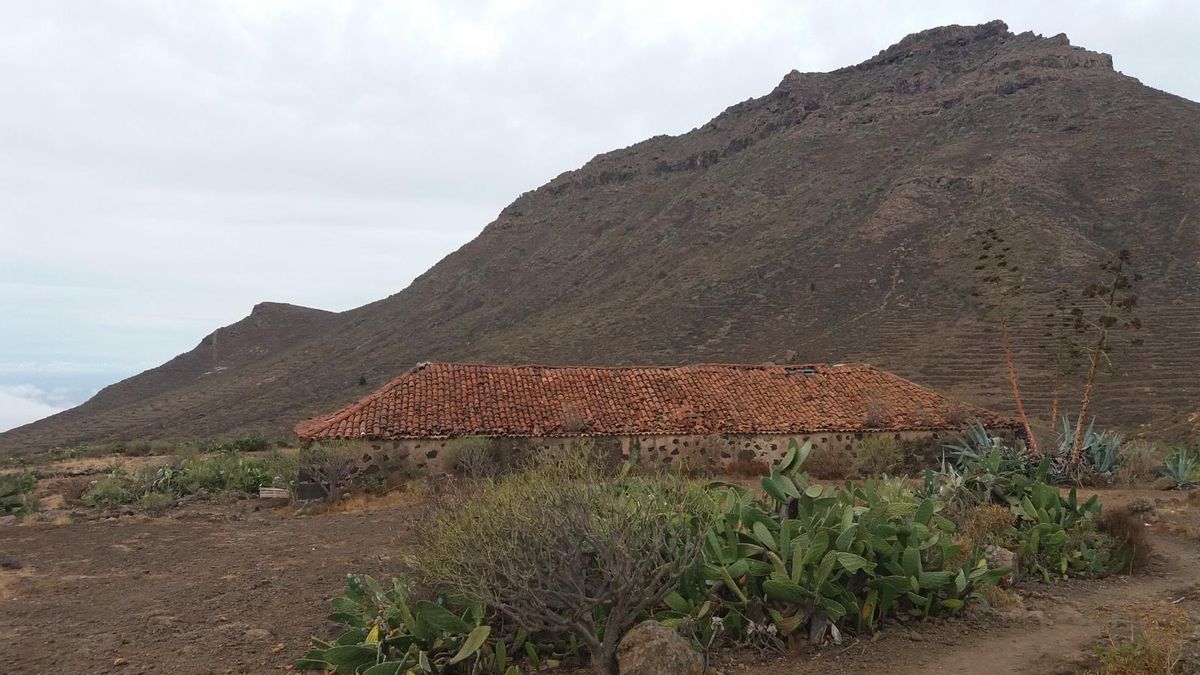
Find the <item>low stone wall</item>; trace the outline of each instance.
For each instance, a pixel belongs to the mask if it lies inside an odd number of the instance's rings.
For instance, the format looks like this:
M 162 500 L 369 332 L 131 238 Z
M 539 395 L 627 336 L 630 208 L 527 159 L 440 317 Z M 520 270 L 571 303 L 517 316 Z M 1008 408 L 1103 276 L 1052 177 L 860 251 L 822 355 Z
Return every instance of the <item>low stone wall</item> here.
M 836 478 L 851 474 L 855 446 L 873 436 L 885 436 L 903 443 L 908 453 L 926 453 L 939 445 L 940 432 L 931 431 L 828 433 L 804 435 L 722 435 L 519 438 L 502 437 L 486 439 L 486 447 L 498 466 L 510 466 L 536 451 L 568 452 L 582 442 L 590 442 L 610 451 L 615 459 L 637 459 L 640 464 L 718 473 L 734 470 L 741 473 L 763 472 L 786 454 L 791 439 L 801 444 L 811 442 L 814 447 L 809 462 L 818 477 Z M 362 441 L 361 476 L 378 476 L 393 479 L 455 472 L 461 451 L 470 444 L 479 447 L 480 439 L 407 439 L 396 441 Z M 928 461 L 932 456 L 913 457 L 915 463 Z

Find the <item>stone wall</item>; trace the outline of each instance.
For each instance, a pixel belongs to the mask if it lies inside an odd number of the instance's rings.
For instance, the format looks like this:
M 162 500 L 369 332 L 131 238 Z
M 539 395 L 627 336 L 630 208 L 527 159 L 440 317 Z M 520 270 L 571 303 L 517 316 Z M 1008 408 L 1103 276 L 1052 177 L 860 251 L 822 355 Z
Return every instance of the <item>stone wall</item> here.
M 813 475 L 826 474 L 831 478 L 849 475 L 855 446 L 871 436 L 883 435 L 902 442 L 907 453 L 927 452 L 939 444 L 939 432 L 911 431 L 905 432 L 826 433 L 803 435 L 726 435 L 512 438 L 504 437 L 487 439 L 486 446 L 498 465 L 509 465 L 532 453 L 542 451 L 567 452 L 584 440 L 608 449 L 615 458 L 630 459 L 636 457 L 641 464 L 719 473 L 734 470 L 743 473 L 763 471 L 785 455 L 792 439 L 800 443 L 811 441 L 814 447 L 808 463 L 817 469 Z M 453 472 L 459 455 L 469 443 L 479 443 L 481 439 L 407 439 L 396 441 L 363 441 L 360 475 L 396 479 Z

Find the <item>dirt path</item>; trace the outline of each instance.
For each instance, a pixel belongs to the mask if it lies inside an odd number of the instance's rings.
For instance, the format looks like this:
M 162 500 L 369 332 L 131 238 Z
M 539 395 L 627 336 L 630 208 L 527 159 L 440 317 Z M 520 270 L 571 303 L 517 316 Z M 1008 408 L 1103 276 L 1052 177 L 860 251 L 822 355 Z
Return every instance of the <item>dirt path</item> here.
M 357 513 L 294 518 L 267 512 L 234 513 L 196 510 L 158 519 L 133 517 L 57 526 L 46 524 L 0 527 L 0 555 L 20 563 L 20 570 L 0 570 L 0 664 L 4 673 L 276 673 L 306 648 L 309 636 L 327 634 L 328 598 L 340 591 L 345 572 L 356 571 L 388 576 L 409 529 L 404 507 Z

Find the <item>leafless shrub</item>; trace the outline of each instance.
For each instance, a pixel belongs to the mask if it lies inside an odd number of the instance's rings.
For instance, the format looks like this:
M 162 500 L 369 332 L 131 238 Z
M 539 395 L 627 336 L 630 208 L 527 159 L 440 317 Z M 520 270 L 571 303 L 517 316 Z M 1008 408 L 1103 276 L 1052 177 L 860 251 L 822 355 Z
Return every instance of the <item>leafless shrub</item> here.
M 814 448 L 805 465 L 807 472 L 814 478 L 822 480 L 853 478 L 858 477 L 854 454 L 844 443 L 822 443 Z
M 88 491 L 96 479 L 91 476 L 73 476 L 59 480 L 54 490 L 63 498 L 64 504 L 68 506 L 76 506 L 82 504 L 83 497 Z
M 301 450 L 299 457 L 301 480 L 307 478 L 319 487 L 327 502 L 332 502 L 338 498 L 340 489 L 355 472 L 358 467 L 360 447 L 353 444 L 333 444 L 317 443 Z
M 887 406 L 883 401 L 876 399 L 868 400 L 865 407 L 864 427 L 877 429 L 887 427 L 890 419 Z
M 904 471 L 905 465 L 904 449 L 900 441 L 886 435 L 872 434 L 858 444 L 855 449 L 854 460 L 854 465 L 858 473 L 864 476 L 876 476 L 884 474 L 895 475 Z
M 446 588 L 486 603 L 527 633 L 570 632 L 589 648 L 596 673 L 617 674 L 616 649 L 622 635 L 676 587 L 683 573 L 697 563 L 705 528 L 691 514 L 701 511 L 688 502 L 704 498 L 687 485 L 641 476 L 612 477 L 597 458 L 572 453 L 547 457 L 529 469 L 486 484 L 453 509 L 436 514 L 432 539 L 417 555 L 415 565 L 422 581 L 432 587 Z
M 563 428 L 565 432 L 574 433 L 581 433 L 589 430 L 590 424 L 583 412 L 577 405 L 571 404 L 563 404 L 562 409 Z
M 450 458 L 449 467 L 452 473 L 471 480 L 493 479 L 500 475 L 504 469 L 498 460 L 492 439 L 478 436 L 457 438 L 449 444 L 448 451 Z
M 1139 572 L 1145 569 L 1151 559 L 1153 548 L 1146 533 L 1146 528 L 1138 517 L 1132 513 L 1128 505 L 1104 510 L 1099 528 L 1114 539 L 1120 548 L 1127 548 L 1129 559 L 1129 566 L 1125 571 L 1131 573 Z

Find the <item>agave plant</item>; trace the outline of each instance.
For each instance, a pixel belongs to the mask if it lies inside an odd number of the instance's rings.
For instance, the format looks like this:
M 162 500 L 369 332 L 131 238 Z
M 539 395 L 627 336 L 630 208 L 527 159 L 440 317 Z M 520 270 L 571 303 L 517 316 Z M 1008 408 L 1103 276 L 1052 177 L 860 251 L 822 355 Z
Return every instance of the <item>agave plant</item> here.
M 1194 482 L 1195 475 L 1200 466 L 1200 456 L 1186 448 L 1181 447 L 1175 449 L 1165 461 L 1164 474 L 1175 481 L 1177 487 L 1183 487 Z
M 978 420 L 971 425 L 967 427 L 952 441 L 943 445 L 943 448 L 955 466 L 962 466 L 979 461 L 993 451 L 1004 446 L 1003 440 L 990 434 Z
M 1099 475 L 1107 477 L 1112 475 L 1120 468 L 1121 460 L 1119 449 L 1124 441 L 1124 435 L 1114 431 L 1096 431 L 1094 417 L 1084 430 L 1082 453 L 1087 468 Z M 1063 427 L 1058 439 L 1058 458 L 1070 457 L 1075 437 L 1075 424 L 1065 415 L 1062 419 Z

